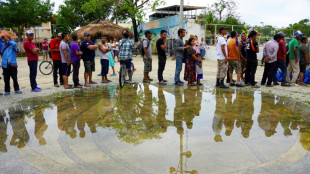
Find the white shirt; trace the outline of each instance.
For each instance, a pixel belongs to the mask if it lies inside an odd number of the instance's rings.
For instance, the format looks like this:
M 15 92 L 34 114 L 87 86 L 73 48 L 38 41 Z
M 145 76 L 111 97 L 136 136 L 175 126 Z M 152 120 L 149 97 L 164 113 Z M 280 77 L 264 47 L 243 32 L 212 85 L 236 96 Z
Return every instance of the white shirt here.
M 109 60 L 109 51 L 105 53 L 104 53 L 100 50 L 99 49 L 99 54 L 101 59 Z M 103 43 L 98 44 L 101 45 L 103 48 L 104 49 L 106 50 L 110 48 L 109 47 L 106 43 L 106 45 L 101 44 Z
M 225 45 L 224 48 L 225 46 L 226 55 L 227 57 L 227 44 L 225 38 L 221 35 L 219 35 L 217 41 L 216 45 L 217 59 L 222 60 L 226 59 L 225 58 L 225 57 L 222 51 L 222 47 L 220 46 Z
M 118 52 L 119 48 L 119 42 L 115 42 L 112 44 L 115 44 L 113 45 L 117 47 L 113 48 L 113 50 L 117 50 Z

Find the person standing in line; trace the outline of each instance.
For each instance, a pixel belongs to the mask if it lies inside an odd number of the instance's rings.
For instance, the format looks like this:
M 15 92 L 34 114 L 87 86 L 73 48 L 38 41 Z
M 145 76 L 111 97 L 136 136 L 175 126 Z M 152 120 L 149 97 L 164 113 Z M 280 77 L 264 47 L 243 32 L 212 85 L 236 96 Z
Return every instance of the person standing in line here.
M 202 63 L 201 59 L 196 56 L 196 52 L 194 48 L 194 47 L 196 44 L 195 38 L 190 38 L 188 42 L 188 43 L 191 47 L 190 46 L 187 50 L 187 56 L 185 69 L 184 76 L 184 80 L 188 81 L 188 86 L 194 86 L 196 81 L 197 81 L 196 76 L 196 62 Z
M 228 44 L 227 48 L 228 48 L 229 55 L 228 56 L 229 72 L 230 86 L 244 87 L 243 86 L 241 82 L 241 74 L 242 74 L 240 58 L 239 47 L 237 44 L 237 37 L 238 33 L 236 31 L 232 31 L 230 35 L 231 35 L 231 39 Z M 236 71 L 237 75 L 237 84 L 234 83 L 232 79 L 234 70 Z
M 117 57 L 117 62 L 119 62 L 119 42 L 117 41 L 117 37 L 116 39 L 115 37 L 113 42 L 115 45 L 116 46 L 113 51 L 114 53 L 114 58 L 113 56 L 115 62 L 115 57 Z
M 190 45 L 184 46 L 183 37 L 185 37 L 186 33 L 186 30 L 184 29 L 179 29 L 178 32 L 178 37 L 175 41 L 176 46 L 175 49 L 176 68 L 175 71 L 175 78 L 174 80 L 176 85 L 181 86 L 185 85 L 183 84 L 185 83 L 180 80 L 180 74 L 182 70 L 182 66 L 184 57 L 184 51 L 189 48 L 190 48 Z
M 96 71 L 95 70 L 95 49 L 99 48 L 98 47 L 97 45 L 90 40 L 90 34 L 89 32 L 85 32 L 84 35 L 84 39 L 81 44 L 81 50 L 83 53 L 82 58 L 84 63 L 85 71 L 84 75 L 85 83 L 84 87 L 90 87 L 90 84 L 98 84 L 92 80 L 92 72 Z
M 266 87 L 273 87 L 272 82 L 277 69 L 277 55 L 279 48 L 279 43 L 281 39 L 281 36 L 277 34 L 276 34 L 273 39 L 267 42 L 264 47 L 263 52 L 264 61 L 266 62 L 262 80 L 261 83 L 261 85 L 265 85 L 267 78 L 268 78 L 267 84 Z
M 69 39 L 68 33 L 64 33 L 66 32 L 62 33 L 62 40 L 60 46 L 60 51 L 62 62 L 62 69 L 63 73 L 64 87 L 66 89 L 72 89 L 73 87 L 68 85 L 68 79 L 70 75 L 71 69 L 71 50 L 68 44 L 67 43 Z
M 79 82 L 79 75 L 80 63 L 81 55 L 83 54 L 80 50 L 80 48 L 78 44 L 78 35 L 74 33 L 71 36 L 73 41 L 71 43 L 71 54 L 72 58 L 73 72 L 73 76 L 74 88 L 82 88 L 82 86 Z
M 125 60 L 127 71 L 128 69 L 129 82 L 127 83 L 133 83 L 132 80 L 132 74 L 133 76 L 132 67 L 132 63 L 131 63 L 133 58 L 132 57 L 132 53 L 135 49 L 136 50 L 135 44 L 130 40 L 127 38 L 129 38 L 129 34 L 128 30 L 124 30 L 123 33 L 123 38 L 120 42 L 119 53 L 120 64 L 122 65 L 124 62 Z
M 143 82 L 149 83 L 154 80 L 150 78 L 149 75 L 149 74 L 152 70 L 152 51 L 151 40 L 152 34 L 149 30 L 145 32 L 145 37 L 147 38 L 142 41 L 143 51 L 144 72 L 144 77 Z
M 246 43 L 246 47 L 247 61 L 245 77 L 245 84 L 247 85 L 251 85 L 252 88 L 260 88 L 260 86 L 256 85 L 255 78 L 258 62 L 257 58 L 257 54 L 259 51 L 259 46 L 256 40 L 257 36 L 257 32 L 253 30 L 252 30 L 249 35 L 250 40 Z
M 194 37 L 193 35 L 194 41 L 195 39 L 195 43 L 194 47 L 193 47 L 197 54 L 199 53 L 200 55 L 200 47 L 201 43 L 198 38 L 196 34 Z
M 29 74 L 31 86 L 32 92 L 40 92 L 41 90 L 42 89 L 37 86 L 36 78 L 37 74 L 38 60 L 38 56 L 39 48 L 36 47 L 35 43 L 32 42 L 34 37 L 34 33 L 30 30 L 26 32 L 27 38 L 23 44 L 24 49 L 27 57 L 28 64 L 30 71 L 30 76 Z
M 204 57 L 206 53 L 206 43 L 203 37 L 201 39 L 200 45 L 200 49 L 199 47 L 201 55 L 201 59 L 204 60 L 205 58 Z
M 62 68 L 61 57 L 59 48 L 61 40 L 61 33 L 58 33 L 56 38 L 55 38 L 50 41 L 51 57 L 52 55 L 53 65 L 53 77 L 54 87 L 60 87 L 58 83 L 58 73 L 59 75 L 60 86 L 64 84 L 62 74 Z
M 48 61 L 49 48 L 47 47 L 49 46 L 48 39 L 46 38 L 44 38 L 44 41 L 42 43 L 42 49 L 43 57 L 43 61 Z
M 3 69 L 3 73 L 5 86 L 5 91 L 4 95 L 10 95 L 10 78 L 12 78 L 14 85 L 14 90 L 16 94 L 20 94 L 22 93 L 20 90 L 17 78 L 17 67 L 18 67 L 16 58 L 17 52 L 17 45 L 15 41 L 11 40 L 11 35 L 7 34 L 2 36 L 1 37 L 0 41 L 1 40 L 3 41 L 0 46 L 0 52 L 2 57 L 2 61 L 1 65 Z
M 110 41 L 107 40 L 107 43 L 110 49 L 112 49 L 108 52 L 109 54 L 109 66 L 111 66 L 113 73 L 112 72 L 111 76 L 116 76 L 115 69 L 114 53 L 113 49 L 117 48 L 116 47 L 116 44 L 114 44 L 112 39 L 108 40 Z
M 163 79 L 163 72 L 165 68 L 167 58 L 166 55 L 166 50 L 165 52 L 168 42 L 167 35 L 167 31 L 165 30 L 161 30 L 160 37 L 156 42 L 156 46 L 158 54 L 158 78 L 159 84 L 164 85 L 168 84 L 167 83 L 167 81 Z
M 287 70 L 286 65 L 286 56 L 287 50 L 285 44 L 284 38 L 285 36 L 283 32 L 279 32 L 278 34 L 281 38 L 280 42 L 279 43 L 279 49 L 277 55 L 277 69 L 280 68 L 282 72 L 282 79 L 281 86 L 287 87 L 291 87 L 290 86 L 286 81 Z M 275 73 L 273 80 L 274 86 L 279 85 L 278 81 L 277 80 L 277 76 L 276 78 L 277 73 Z
M 112 51 L 111 47 L 109 47 L 107 39 L 104 35 L 101 39 L 101 43 L 99 45 L 99 53 L 101 60 L 101 66 L 102 72 L 101 70 L 102 79 L 101 83 L 108 83 L 112 81 L 108 80 L 107 76 L 109 69 L 109 62 L 110 56 L 109 52 Z
M 299 59 L 299 42 L 304 34 L 299 30 L 294 33 L 295 38 L 289 42 L 289 60 L 290 60 L 287 68 L 287 72 L 286 81 L 290 83 L 292 87 L 293 86 L 298 86 L 296 83 L 298 77 L 300 72 Z M 290 81 L 290 75 L 292 72 L 292 78 Z
M 246 49 L 247 37 L 246 33 L 242 33 L 241 36 L 241 40 L 239 44 L 240 53 L 241 63 L 241 71 L 242 69 L 241 78 L 243 80 L 245 80 L 244 75 L 245 75 L 246 65 L 247 64 L 246 57 L 247 57 L 246 53 Z
M 217 75 L 216 86 L 222 88 L 230 88 L 224 84 L 224 81 L 228 67 L 227 62 L 228 64 L 227 50 L 226 41 L 224 37 L 227 33 L 227 28 L 225 27 L 220 27 L 219 31 L 220 35 L 218 37 L 216 45 L 217 57 L 218 66 Z
M 299 84 L 302 85 L 307 86 L 304 82 L 303 84 L 304 76 L 305 72 L 306 74 L 306 67 L 309 62 L 308 58 L 309 50 L 308 45 L 307 47 L 308 42 L 308 38 L 304 37 L 302 37 L 301 40 L 300 47 L 299 45 L 300 55 L 300 77 L 299 75 L 300 79 Z

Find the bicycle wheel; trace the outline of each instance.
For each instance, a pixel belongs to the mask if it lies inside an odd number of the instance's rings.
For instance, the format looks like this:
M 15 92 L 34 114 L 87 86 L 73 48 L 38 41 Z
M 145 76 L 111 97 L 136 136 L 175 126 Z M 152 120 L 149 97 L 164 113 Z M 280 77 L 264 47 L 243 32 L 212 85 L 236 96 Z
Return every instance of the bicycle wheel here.
M 123 65 L 122 64 L 120 69 L 119 76 L 119 83 L 121 88 L 123 88 L 123 87 L 125 83 L 125 76 L 126 72 L 125 74 L 126 69 L 125 71 L 126 67 Z
M 44 75 L 50 75 L 53 71 L 53 65 L 51 61 L 42 61 L 39 66 L 39 68 L 40 72 Z

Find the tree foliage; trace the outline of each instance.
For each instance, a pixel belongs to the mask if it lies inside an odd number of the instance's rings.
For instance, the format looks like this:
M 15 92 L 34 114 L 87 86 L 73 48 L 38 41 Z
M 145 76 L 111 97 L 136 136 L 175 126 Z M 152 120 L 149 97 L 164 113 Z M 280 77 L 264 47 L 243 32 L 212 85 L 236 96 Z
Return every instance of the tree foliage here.
M 287 36 L 292 36 L 294 31 L 301 30 L 305 35 L 306 36 L 310 36 L 310 19 L 304 19 L 302 20 L 297 23 L 291 24 L 286 28 L 282 30 Z
M 86 25 L 92 21 L 96 20 L 97 19 L 107 20 L 111 14 L 113 10 L 111 4 L 105 4 L 101 6 L 99 6 L 94 10 L 89 10 L 87 14 L 83 9 L 84 9 L 84 5 L 87 4 L 93 1 L 87 0 L 65 0 L 64 5 L 60 5 L 59 10 L 56 16 L 56 28 L 57 32 L 64 32 L 62 31 L 72 32 L 76 27 L 80 27 Z M 85 9 L 92 8 L 86 6 Z
M 83 9 L 86 13 L 86 14 L 93 13 L 99 8 L 103 6 L 105 6 L 105 4 L 112 4 L 112 9 L 114 9 L 114 16 L 117 16 L 123 19 L 123 20 L 130 19 L 132 23 L 134 32 L 135 40 L 136 41 L 138 41 L 138 36 L 139 34 L 137 29 L 139 24 L 143 21 L 144 16 L 146 15 L 145 11 L 148 9 L 152 9 L 154 11 L 156 7 L 162 4 L 164 4 L 164 0 L 88 0 L 90 1 L 84 4 Z
M 22 40 L 22 35 L 24 31 L 24 27 L 33 27 L 38 25 L 44 22 L 50 21 L 52 17 L 52 9 L 55 3 L 51 3 L 50 0 L 7 0 L 5 1 L 0 1 L 0 25 L 3 26 L 10 28 L 17 34 L 19 42 L 20 41 Z

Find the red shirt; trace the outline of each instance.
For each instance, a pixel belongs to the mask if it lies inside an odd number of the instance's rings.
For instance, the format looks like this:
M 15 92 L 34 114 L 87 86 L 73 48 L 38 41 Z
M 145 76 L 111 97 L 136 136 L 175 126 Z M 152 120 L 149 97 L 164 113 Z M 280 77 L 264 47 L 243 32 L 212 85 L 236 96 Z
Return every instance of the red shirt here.
M 56 38 L 55 38 L 50 41 L 50 45 L 52 60 L 61 60 L 61 57 L 60 52 L 53 52 L 52 49 L 54 49 L 59 50 L 60 42 L 59 40 L 58 42 Z
M 287 52 L 285 44 L 285 41 L 281 40 L 280 39 L 279 45 L 279 49 L 277 53 L 277 60 L 281 60 L 284 61 L 284 56 Z
M 32 42 L 27 39 L 26 39 L 23 45 L 24 47 L 24 48 L 27 58 L 28 63 L 30 61 L 38 61 L 38 53 L 34 54 L 30 51 L 36 48 L 36 45 Z

